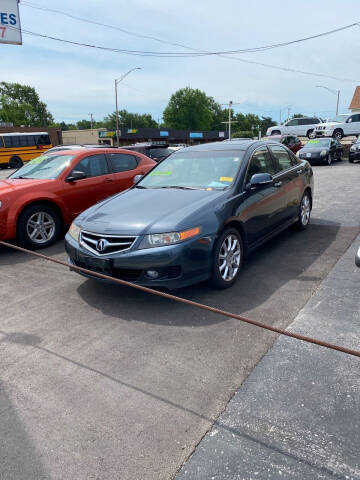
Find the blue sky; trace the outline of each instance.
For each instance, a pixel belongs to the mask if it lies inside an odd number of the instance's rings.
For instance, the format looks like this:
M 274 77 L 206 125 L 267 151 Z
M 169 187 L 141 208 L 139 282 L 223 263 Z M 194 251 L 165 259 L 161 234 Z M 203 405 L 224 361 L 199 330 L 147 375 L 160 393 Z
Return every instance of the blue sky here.
M 2 67 L 0 79 L 34 86 L 57 121 L 73 122 L 85 118 L 91 113 L 99 120 L 114 110 L 114 80 L 133 67 L 140 66 L 142 70 L 134 71 L 119 87 L 119 106 L 132 112 L 151 113 L 156 120 L 160 118 L 171 94 L 179 88 L 187 86 L 203 90 L 220 103 L 235 102 L 234 111 L 271 116 L 278 122 L 280 108 L 284 119 L 290 106 L 292 113 L 317 114 L 326 118 L 335 112 L 336 97 L 324 89 L 316 88 L 319 84 L 341 90 L 339 113 L 346 113 L 355 87 L 360 81 L 359 43 L 360 26 L 329 36 L 265 52 L 236 55 L 242 59 L 358 80 L 353 83 L 281 71 L 217 56 L 197 58 L 147 58 L 101 51 L 23 35 L 23 46 L 0 45 Z M 85 0 L 72 1 L 28 0 L 33 5 L 55 9 L 139 33 L 209 51 L 247 48 L 291 40 L 318 33 L 359 21 L 357 0 L 328 0 L 325 4 L 306 0 L 292 3 L 280 0 L 272 8 L 269 1 L 259 0 L 253 2 L 234 0 L 217 1 L 211 0 L 174 0 L 170 1 L 158 0 Z M 82 22 L 57 14 L 32 8 L 23 0 L 20 4 L 20 15 L 23 29 L 80 42 L 124 49 L 181 52 L 185 49 L 126 34 L 116 30 Z

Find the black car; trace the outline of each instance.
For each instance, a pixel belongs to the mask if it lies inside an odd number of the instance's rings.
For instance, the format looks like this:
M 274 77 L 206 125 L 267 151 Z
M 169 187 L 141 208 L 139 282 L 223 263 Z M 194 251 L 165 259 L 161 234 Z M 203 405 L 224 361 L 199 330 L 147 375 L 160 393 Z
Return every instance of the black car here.
M 157 165 L 130 189 L 90 208 L 77 217 L 66 235 L 66 248 L 70 263 L 144 285 L 177 288 L 200 282 L 211 278 L 214 285 L 219 288 L 230 287 L 238 277 L 244 257 L 256 248 L 289 226 L 294 225 L 304 230 L 309 224 L 313 194 L 313 173 L 308 161 L 300 160 L 287 149 L 277 142 L 248 140 L 205 144 L 182 149 L 174 153 Z
M 354 144 L 350 147 L 349 154 L 349 162 L 352 163 L 359 161 L 360 161 L 360 137 L 358 137 L 358 138 Z
M 298 153 L 298 157 L 301 159 L 305 159 L 310 162 L 326 162 L 329 166 L 333 161 L 337 160 L 341 161 L 343 157 L 343 153 L 344 149 L 341 143 L 337 139 L 331 138 L 320 138 L 314 139 L 308 141 L 304 146 Z
M 145 155 L 157 162 L 162 160 L 171 154 L 174 150 L 170 148 L 168 144 L 158 144 L 148 143 L 138 143 L 134 145 L 121 147 L 127 150 L 131 150 L 136 151 Z

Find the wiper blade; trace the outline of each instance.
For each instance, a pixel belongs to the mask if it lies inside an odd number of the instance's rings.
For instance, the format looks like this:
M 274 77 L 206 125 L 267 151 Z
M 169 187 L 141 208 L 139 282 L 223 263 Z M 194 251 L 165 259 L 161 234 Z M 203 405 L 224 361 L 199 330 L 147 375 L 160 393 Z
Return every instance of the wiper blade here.
M 134 187 L 136 188 L 143 189 L 147 189 L 147 187 L 139 185 L 135 185 Z
M 11 178 L 18 179 L 31 179 L 34 177 L 20 176 L 16 176 L 18 177 L 13 177 Z
M 201 190 L 202 188 L 197 187 L 181 186 L 177 186 L 173 185 L 175 186 L 168 186 L 156 187 L 159 188 L 166 188 L 170 189 L 172 188 L 176 189 L 191 190 Z

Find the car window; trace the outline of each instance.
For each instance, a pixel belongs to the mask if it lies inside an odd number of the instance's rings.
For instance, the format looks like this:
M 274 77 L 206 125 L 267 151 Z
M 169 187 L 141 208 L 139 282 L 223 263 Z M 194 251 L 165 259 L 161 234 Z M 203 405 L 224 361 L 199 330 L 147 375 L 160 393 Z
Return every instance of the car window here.
M 105 155 L 101 154 L 97 154 L 99 155 L 94 155 L 83 158 L 74 168 L 73 171 L 78 171 L 83 172 L 86 176 L 86 178 L 89 178 L 104 175 L 109 173 L 109 172 Z
M 287 146 L 291 143 L 290 142 L 291 137 L 284 137 L 281 142 L 283 145 Z
M 119 154 L 115 153 L 117 154 L 109 154 L 109 156 L 111 163 L 113 171 L 116 173 L 132 170 L 136 168 L 138 164 L 135 156 L 127 154 Z
M 352 120 L 350 121 L 355 122 L 360 122 L 360 114 L 356 114 L 352 116 Z
M 286 170 L 292 167 L 294 165 L 293 164 L 287 150 L 284 148 L 280 146 L 275 146 L 275 145 L 269 147 L 275 159 L 275 165 L 276 173 Z
M 299 125 L 299 120 L 297 119 L 293 119 L 291 120 L 285 124 L 288 126 L 295 126 Z
M 275 171 L 271 156 L 267 148 L 265 147 L 259 147 L 253 154 L 249 163 L 248 171 L 246 181 L 246 183 L 249 183 L 251 178 L 254 174 L 261 173 L 268 173 L 274 176 Z

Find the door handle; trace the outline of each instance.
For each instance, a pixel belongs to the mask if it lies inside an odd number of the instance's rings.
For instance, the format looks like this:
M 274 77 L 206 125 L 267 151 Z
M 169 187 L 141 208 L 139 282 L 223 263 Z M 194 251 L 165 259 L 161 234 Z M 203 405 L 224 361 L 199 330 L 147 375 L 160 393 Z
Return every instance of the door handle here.
M 111 183 L 114 181 L 110 178 L 105 178 L 104 181 L 104 183 Z
M 277 181 L 279 182 L 274 183 L 274 187 L 278 187 L 277 188 L 281 187 L 282 183 L 282 181 Z

